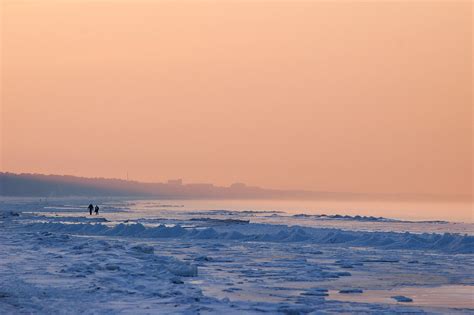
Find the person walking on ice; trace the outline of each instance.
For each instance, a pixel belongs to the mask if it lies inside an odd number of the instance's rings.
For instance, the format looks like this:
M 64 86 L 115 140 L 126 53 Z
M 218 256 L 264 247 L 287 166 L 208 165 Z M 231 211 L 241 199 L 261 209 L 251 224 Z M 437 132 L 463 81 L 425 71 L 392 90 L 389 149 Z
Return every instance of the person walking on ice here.
M 98 215 L 99 213 L 99 207 L 97 204 L 95 207 L 95 214 Z
M 88 207 L 90 214 L 91 216 L 94 208 L 92 204 L 91 203 Z

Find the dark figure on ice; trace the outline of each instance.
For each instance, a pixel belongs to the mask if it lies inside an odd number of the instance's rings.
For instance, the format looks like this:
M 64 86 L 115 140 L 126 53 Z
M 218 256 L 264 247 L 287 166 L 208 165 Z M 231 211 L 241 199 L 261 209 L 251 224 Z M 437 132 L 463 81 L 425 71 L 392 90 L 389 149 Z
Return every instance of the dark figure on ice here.
M 94 208 L 92 204 L 91 203 L 88 207 L 90 214 L 91 216 Z
M 97 204 L 95 207 L 95 214 L 98 215 L 99 213 L 99 207 Z

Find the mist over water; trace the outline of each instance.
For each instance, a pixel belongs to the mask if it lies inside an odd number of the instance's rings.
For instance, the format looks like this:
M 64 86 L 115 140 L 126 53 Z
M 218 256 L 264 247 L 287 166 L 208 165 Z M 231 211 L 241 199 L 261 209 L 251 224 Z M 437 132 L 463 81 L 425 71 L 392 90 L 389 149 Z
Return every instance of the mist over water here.
M 382 217 L 401 220 L 416 221 L 441 221 L 473 223 L 473 202 L 441 202 L 403 201 L 399 202 L 391 201 L 372 201 L 350 200 L 341 201 L 333 200 L 182 200 L 162 201 L 156 200 L 164 204 L 168 203 L 173 205 L 182 206 L 182 210 L 222 210 L 251 211 L 255 210 L 276 211 L 282 211 L 291 214 L 300 214 L 319 215 L 323 214 L 332 215 L 348 215 L 353 216 L 357 215 L 366 216 Z

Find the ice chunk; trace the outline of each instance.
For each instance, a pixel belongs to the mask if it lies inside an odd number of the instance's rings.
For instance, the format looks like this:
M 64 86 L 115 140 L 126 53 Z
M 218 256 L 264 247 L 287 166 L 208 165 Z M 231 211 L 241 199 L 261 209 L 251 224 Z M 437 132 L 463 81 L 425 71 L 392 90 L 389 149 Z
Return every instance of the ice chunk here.
M 133 247 L 130 249 L 136 252 L 148 254 L 153 254 L 154 252 L 154 248 L 152 246 L 144 245 L 137 245 Z
M 311 288 L 305 292 L 301 293 L 301 295 L 312 296 L 328 296 L 328 290 L 324 288 Z
M 193 260 L 198 261 L 213 261 L 213 258 L 212 257 L 204 256 L 201 256 L 197 257 Z
M 339 291 L 339 293 L 344 294 L 354 294 L 363 293 L 363 290 L 361 289 L 343 289 Z
M 107 263 L 105 266 L 105 269 L 111 271 L 115 271 L 120 270 L 120 266 L 116 264 L 111 263 Z
M 405 296 L 397 295 L 399 296 L 392 296 L 391 298 L 395 299 L 398 302 L 413 302 L 413 299 L 410 298 Z
M 168 266 L 168 270 L 172 273 L 177 276 L 186 277 L 193 277 L 197 276 L 198 272 L 197 266 L 195 265 L 186 264 L 178 261 L 174 264 L 170 264 L 172 265 Z

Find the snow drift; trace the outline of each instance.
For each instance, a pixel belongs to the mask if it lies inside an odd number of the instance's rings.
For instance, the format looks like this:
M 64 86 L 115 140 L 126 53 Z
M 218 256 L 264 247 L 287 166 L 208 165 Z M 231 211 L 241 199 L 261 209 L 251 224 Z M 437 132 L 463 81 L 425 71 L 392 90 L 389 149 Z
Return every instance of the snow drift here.
M 132 224 L 119 224 L 113 227 L 98 223 L 92 224 L 36 223 L 26 225 L 29 231 L 44 231 L 74 234 L 130 237 L 145 238 L 170 238 L 236 240 L 266 242 L 308 242 L 318 244 L 328 244 L 348 246 L 373 247 L 387 249 L 432 250 L 460 254 L 474 254 L 474 236 L 447 233 L 443 234 L 426 233 L 422 234 L 389 232 L 372 232 L 352 231 L 324 228 L 312 228 L 295 226 L 291 227 L 280 225 L 256 224 L 247 224 L 243 226 L 239 224 L 227 226 L 225 230 L 210 228 L 184 228 L 179 225 L 168 227 L 161 225 L 157 227 L 146 227 L 140 223 Z

